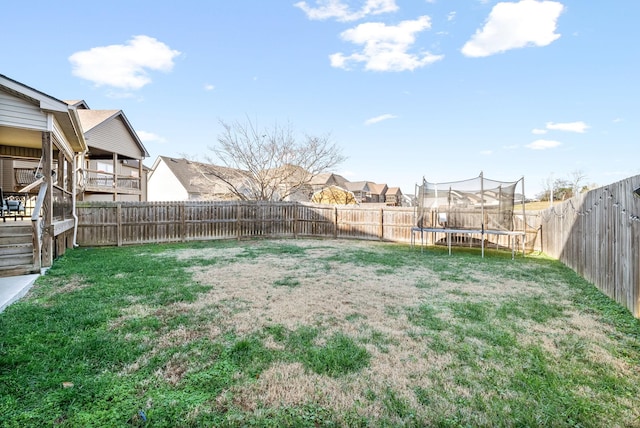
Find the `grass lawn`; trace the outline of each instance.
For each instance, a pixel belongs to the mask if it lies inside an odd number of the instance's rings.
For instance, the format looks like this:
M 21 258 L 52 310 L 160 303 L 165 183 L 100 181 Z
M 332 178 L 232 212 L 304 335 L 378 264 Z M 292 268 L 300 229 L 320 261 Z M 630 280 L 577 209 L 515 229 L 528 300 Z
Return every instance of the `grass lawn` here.
M 456 249 L 451 257 L 444 248 L 412 249 L 407 246 L 373 242 L 330 240 L 264 240 L 106 248 L 80 248 L 69 251 L 39 280 L 26 297 L 0 314 L 0 424 L 4 427 L 57 426 L 68 427 L 333 426 L 613 427 L 640 426 L 640 322 L 559 262 L 540 257 L 512 258 L 510 252 L 487 251 L 483 260 L 478 250 Z

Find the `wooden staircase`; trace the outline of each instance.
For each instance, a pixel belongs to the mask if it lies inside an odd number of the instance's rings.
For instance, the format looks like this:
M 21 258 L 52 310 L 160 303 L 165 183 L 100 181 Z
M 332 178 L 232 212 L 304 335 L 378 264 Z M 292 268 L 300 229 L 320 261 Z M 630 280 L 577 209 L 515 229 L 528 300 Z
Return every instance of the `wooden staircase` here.
M 0 277 L 14 276 L 38 273 L 41 271 L 34 262 L 34 252 L 32 234 L 32 227 L 30 222 L 11 222 L 0 223 Z

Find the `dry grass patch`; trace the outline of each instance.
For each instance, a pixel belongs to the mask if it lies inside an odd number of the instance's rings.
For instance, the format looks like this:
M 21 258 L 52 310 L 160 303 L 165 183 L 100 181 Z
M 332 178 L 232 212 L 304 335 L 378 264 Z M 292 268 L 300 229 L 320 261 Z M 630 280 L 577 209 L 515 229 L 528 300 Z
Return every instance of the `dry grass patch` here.
M 282 352 L 283 345 L 262 332 L 276 324 L 292 332 L 302 326 L 312 326 L 322 331 L 316 345 L 337 332 L 356 339 L 371 355 L 370 365 L 356 374 L 337 379 L 311 372 L 298 362 L 274 362 L 256 381 L 235 386 L 219 397 L 218 401 L 250 412 L 262 407 L 295 406 L 312 403 L 333 408 L 339 413 L 350 410 L 361 416 L 386 417 L 402 421 L 405 409 L 420 420 L 429 420 L 434 406 L 444 413 L 452 412 L 461 400 L 490 402 L 504 398 L 491 389 L 490 385 L 505 387 L 521 368 L 511 364 L 508 354 L 522 348 L 540 348 L 550 361 L 566 358 L 578 342 L 585 342 L 581 356 L 599 365 L 629 373 L 629 363 L 608 352 L 616 345 L 602 324 L 571 306 L 571 288 L 557 286 L 558 278 L 541 285 L 530 280 L 527 266 L 522 266 L 523 272 L 513 280 L 481 269 L 459 273 L 460 266 L 434 268 L 414 262 L 396 266 L 378 266 L 376 260 L 384 260 L 388 246 L 348 241 L 269 241 L 269 246 L 297 246 L 304 250 L 288 256 L 264 252 L 255 257 L 246 257 L 247 247 L 176 251 L 172 254 L 180 260 L 195 258 L 216 259 L 216 264 L 192 267 L 194 281 L 212 287 L 192 303 L 180 305 L 184 310 L 197 311 L 205 306 L 219 308 L 210 327 L 200 326 L 215 339 L 225 330 L 241 337 L 262 335 L 266 349 Z M 411 322 L 412 313 L 425 304 L 434 310 L 430 321 Z M 502 332 L 481 331 L 498 319 L 506 322 Z M 591 400 L 593 393 L 587 387 L 575 389 L 575 394 Z M 421 404 L 420 391 L 429 391 L 431 407 Z M 373 262 L 363 262 L 352 254 L 372 255 Z M 471 413 L 464 417 L 482 424 L 483 419 Z M 507 392 L 506 396 L 521 397 L 521 393 Z M 248 247 L 256 246 L 258 250 L 261 243 L 248 243 Z

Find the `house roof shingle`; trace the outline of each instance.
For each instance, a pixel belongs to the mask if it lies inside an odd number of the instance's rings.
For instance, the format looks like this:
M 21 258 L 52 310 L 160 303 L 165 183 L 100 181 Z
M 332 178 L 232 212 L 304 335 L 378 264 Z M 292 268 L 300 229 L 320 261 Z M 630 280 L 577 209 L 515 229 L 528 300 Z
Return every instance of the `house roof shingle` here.
M 232 182 L 237 181 L 239 183 L 243 181 L 243 176 L 237 171 L 230 168 L 192 161 L 182 158 L 173 158 L 164 156 L 160 156 L 158 160 L 162 160 L 189 193 L 196 194 L 204 194 L 213 193 L 217 190 L 223 193 L 227 186 L 213 174 L 222 174 L 226 177 L 230 178 Z

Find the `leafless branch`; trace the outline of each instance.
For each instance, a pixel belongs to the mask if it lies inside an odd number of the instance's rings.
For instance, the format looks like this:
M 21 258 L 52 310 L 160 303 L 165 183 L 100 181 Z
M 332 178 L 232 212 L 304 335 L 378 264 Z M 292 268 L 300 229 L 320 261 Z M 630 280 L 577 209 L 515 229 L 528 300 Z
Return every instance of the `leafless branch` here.
M 220 121 L 223 131 L 218 137 L 216 146 L 211 148 L 218 161 L 228 168 L 235 169 L 244 179 L 239 187 L 237 180 L 212 173 L 229 186 L 229 190 L 242 199 L 263 200 L 283 200 L 304 189 L 315 176 L 338 165 L 345 159 L 336 145 L 331 143 L 329 136 L 318 137 L 307 135 L 298 142 L 290 125 L 283 126 L 276 124 L 271 128 L 260 129 L 248 118 L 243 122 L 237 121 L 230 123 Z M 216 162 L 210 159 L 211 164 Z

